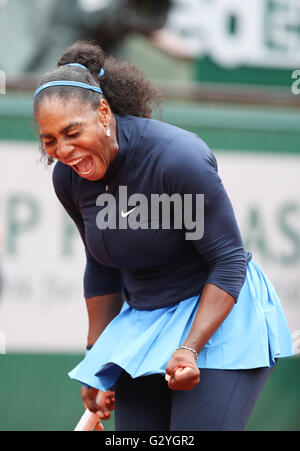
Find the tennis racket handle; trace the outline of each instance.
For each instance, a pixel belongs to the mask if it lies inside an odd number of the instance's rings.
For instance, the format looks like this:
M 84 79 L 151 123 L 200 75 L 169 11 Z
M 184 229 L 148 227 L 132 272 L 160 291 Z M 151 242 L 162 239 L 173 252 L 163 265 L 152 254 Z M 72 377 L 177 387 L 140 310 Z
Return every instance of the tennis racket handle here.
M 93 431 L 95 428 L 96 424 L 100 422 L 100 420 L 99 416 L 87 409 L 86 409 L 84 413 L 75 428 L 74 431 Z M 98 402 L 100 402 L 102 396 L 102 392 L 100 390 L 97 395 L 96 400 Z
M 87 409 L 86 409 L 84 413 L 75 428 L 74 431 L 92 431 L 94 430 L 96 425 L 99 420 L 99 416 L 94 413 L 93 413 Z

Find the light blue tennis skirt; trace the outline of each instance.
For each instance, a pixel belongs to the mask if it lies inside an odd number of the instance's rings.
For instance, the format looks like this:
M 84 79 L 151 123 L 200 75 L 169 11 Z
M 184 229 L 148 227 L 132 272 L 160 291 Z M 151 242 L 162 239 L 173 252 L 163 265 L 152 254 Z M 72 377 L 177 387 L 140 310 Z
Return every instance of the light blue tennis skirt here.
M 174 350 L 184 341 L 189 331 L 199 304 L 199 296 L 194 296 L 171 306 L 152 310 L 137 310 L 124 303 L 121 312 L 111 321 L 82 362 L 70 372 L 69 376 L 82 384 L 106 391 L 112 387 L 123 369 L 134 378 L 157 373 L 163 374 Z M 252 260 L 248 263 L 246 280 L 242 288 L 237 302 L 230 313 L 199 354 L 198 361 L 198 368 L 223 369 L 244 369 L 273 366 L 275 358 L 285 357 L 294 355 L 288 324 L 279 299 L 272 285 L 257 264 Z

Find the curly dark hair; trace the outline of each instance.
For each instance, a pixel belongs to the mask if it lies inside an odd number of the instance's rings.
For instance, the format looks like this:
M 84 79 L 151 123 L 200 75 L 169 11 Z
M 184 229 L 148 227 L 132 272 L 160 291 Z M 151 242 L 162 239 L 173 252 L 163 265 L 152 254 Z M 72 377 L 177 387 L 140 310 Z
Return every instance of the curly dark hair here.
M 48 82 L 60 80 L 69 80 L 81 82 L 94 86 L 101 87 L 104 97 L 107 101 L 113 113 L 117 114 L 121 116 L 130 115 L 139 117 L 150 118 L 155 110 L 159 109 L 162 97 L 154 87 L 134 65 L 128 62 L 122 62 L 117 60 L 111 56 L 106 56 L 101 47 L 93 41 L 80 40 L 68 47 L 57 63 L 57 67 L 41 76 L 36 88 Z M 101 95 L 93 91 L 69 86 L 54 86 L 41 91 L 34 101 L 34 117 L 36 118 L 38 114 L 39 108 L 44 98 L 55 94 L 61 98 L 74 98 L 82 102 L 88 102 L 95 110 L 98 106 Z M 40 143 L 40 149 L 43 157 L 46 157 L 48 164 L 52 163 L 53 159 L 47 155 L 43 147 L 42 143 Z M 80 63 L 89 70 L 76 66 L 67 66 L 71 63 Z M 105 73 L 99 78 L 99 73 L 102 68 Z

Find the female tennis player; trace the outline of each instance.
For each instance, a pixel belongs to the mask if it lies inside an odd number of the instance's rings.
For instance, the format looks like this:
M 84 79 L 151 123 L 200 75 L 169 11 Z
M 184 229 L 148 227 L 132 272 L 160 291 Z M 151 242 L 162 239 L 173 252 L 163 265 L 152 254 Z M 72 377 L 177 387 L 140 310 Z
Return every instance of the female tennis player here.
M 54 188 L 60 201 L 78 228 L 86 251 L 86 266 L 84 274 L 84 291 L 89 321 L 86 357 L 68 375 L 82 384 L 82 400 L 91 412 L 98 412 L 99 418 L 106 419 L 115 405 L 115 430 L 172 430 L 243 430 L 261 390 L 273 369 L 277 358 L 293 355 L 290 333 L 284 312 L 272 284 L 244 248 L 231 204 L 218 173 L 216 158 L 206 144 L 194 134 L 151 118 L 153 108 L 158 104 L 159 97 L 155 90 L 134 66 L 105 56 L 101 48 L 91 43 L 79 41 L 65 51 L 55 68 L 41 77 L 34 98 L 34 114 L 40 130 L 42 151 L 50 163 L 57 159 L 53 173 Z M 161 214 L 166 200 L 170 202 L 169 216 Z M 102 400 L 95 402 L 99 390 L 103 392 Z M 157 195 L 162 202 L 157 210 Z

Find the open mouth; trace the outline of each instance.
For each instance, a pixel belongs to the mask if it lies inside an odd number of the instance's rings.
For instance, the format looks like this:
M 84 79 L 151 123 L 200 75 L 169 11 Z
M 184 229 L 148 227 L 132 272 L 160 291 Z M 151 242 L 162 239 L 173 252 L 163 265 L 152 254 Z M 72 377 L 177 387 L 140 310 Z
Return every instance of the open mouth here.
M 86 156 L 73 161 L 69 163 L 69 165 L 76 169 L 77 172 L 81 175 L 82 175 L 86 176 L 91 174 L 93 169 L 93 160 L 91 156 Z

